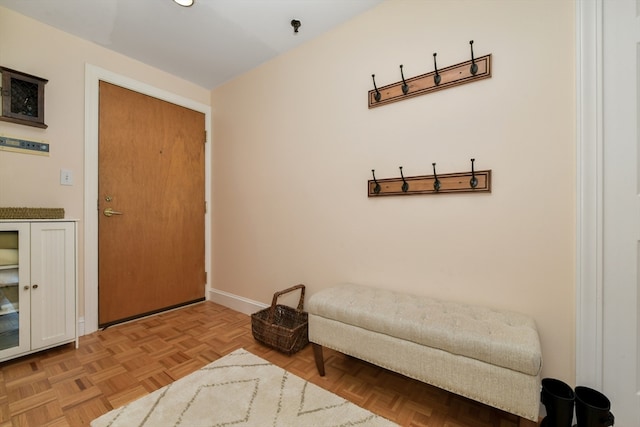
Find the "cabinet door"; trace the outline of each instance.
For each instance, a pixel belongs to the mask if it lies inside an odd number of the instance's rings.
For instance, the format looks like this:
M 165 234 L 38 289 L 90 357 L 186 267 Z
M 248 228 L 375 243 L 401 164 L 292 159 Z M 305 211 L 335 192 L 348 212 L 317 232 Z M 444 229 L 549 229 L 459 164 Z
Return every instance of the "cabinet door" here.
M 29 351 L 31 347 L 30 334 L 30 280 L 29 223 L 16 223 L 0 222 L 0 361 Z
M 32 350 L 39 349 L 74 340 L 76 336 L 76 296 L 75 287 L 76 277 L 75 254 L 75 224 L 64 222 L 33 222 L 31 226 L 31 342 Z

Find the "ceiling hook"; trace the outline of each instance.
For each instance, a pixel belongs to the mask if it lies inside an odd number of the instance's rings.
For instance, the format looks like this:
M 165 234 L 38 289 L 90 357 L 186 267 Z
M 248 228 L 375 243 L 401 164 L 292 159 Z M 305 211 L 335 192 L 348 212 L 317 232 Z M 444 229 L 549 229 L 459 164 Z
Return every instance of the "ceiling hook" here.
M 291 21 L 291 25 L 294 29 L 294 34 L 299 32 L 298 31 L 298 30 L 301 26 L 301 22 L 298 20 L 294 19 Z

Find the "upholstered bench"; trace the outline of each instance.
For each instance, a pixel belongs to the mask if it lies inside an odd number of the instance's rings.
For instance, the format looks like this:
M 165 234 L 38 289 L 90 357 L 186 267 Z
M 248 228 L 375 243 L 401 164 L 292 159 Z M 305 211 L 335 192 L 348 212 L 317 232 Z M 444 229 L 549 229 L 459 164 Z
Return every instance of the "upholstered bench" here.
M 526 420 L 537 421 L 539 417 L 542 357 L 538 334 L 534 320 L 525 315 L 513 312 L 468 305 L 353 284 L 344 284 L 317 292 L 308 301 L 307 308 L 309 315 L 309 339 L 313 346 L 316 363 L 320 375 L 325 375 L 322 346 L 333 349 L 407 376 L 519 416 L 522 425 L 532 425 Z

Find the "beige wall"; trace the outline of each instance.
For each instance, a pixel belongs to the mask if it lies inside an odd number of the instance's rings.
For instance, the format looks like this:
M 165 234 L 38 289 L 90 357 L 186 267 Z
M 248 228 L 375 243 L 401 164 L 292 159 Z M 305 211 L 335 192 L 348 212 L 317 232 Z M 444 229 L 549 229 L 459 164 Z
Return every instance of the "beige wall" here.
M 345 280 L 524 312 L 534 316 L 539 327 L 545 360 L 543 375 L 574 382 L 575 354 L 575 103 L 574 2 L 542 0 L 502 1 L 444 1 L 390 0 L 327 34 L 212 91 L 214 142 L 214 223 L 213 288 L 269 304 L 274 292 L 299 282 L 307 284 L 308 294 Z M 399 64 L 404 64 L 405 78 L 433 71 L 433 52 L 437 52 L 439 68 L 468 60 L 470 39 L 474 40 L 475 57 L 493 53 L 493 78 L 374 109 L 367 109 L 367 91 L 372 89 L 372 72 L 379 86 L 400 81 Z M 405 176 L 432 174 L 431 163 L 436 162 L 439 173 L 468 171 L 471 157 L 476 158 L 476 168 L 493 170 L 493 193 L 367 198 L 366 185 L 374 168 L 378 178 L 399 176 L 398 166 L 403 166 Z
M 4 122 L 0 122 L 0 134 L 26 139 L 44 140 L 50 144 L 50 157 L 0 151 L 0 206 L 61 207 L 65 209 L 66 218 L 84 219 L 84 172 L 85 64 L 91 64 L 206 105 L 210 104 L 210 91 L 133 60 L 40 23 L 4 8 L 0 7 L 0 65 L 50 80 L 45 87 L 45 121 L 49 128 L 43 129 Z M 83 223 L 80 221 L 80 276 L 80 301 L 84 301 L 83 290 Z M 59 175 L 62 168 L 73 170 L 74 186 L 60 186 Z M 84 305 L 80 304 L 80 314 L 84 315 Z

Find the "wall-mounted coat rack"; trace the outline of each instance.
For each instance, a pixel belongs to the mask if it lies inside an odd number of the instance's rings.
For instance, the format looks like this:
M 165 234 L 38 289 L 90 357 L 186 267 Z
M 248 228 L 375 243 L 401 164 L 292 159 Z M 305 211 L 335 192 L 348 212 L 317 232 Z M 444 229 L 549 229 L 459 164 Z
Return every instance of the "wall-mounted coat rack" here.
M 404 177 L 402 166 L 400 166 L 400 178 L 395 178 L 377 179 L 375 175 L 375 170 L 372 170 L 373 179 L 368 181 L 368 197 L 400 195 L 433 194 L 471 192 L 491 192 L 491 170 L 475 171 L 473 165 L 475 159 L 471 159 L 472 165 L 472 170 L 468 172 L 437 174 L 436 169 L 436 164 L 432 163 L 434 175 Z
M 474 59 L 473 40 L 470 41 L 471 49 L 471 60 L 447 67 L 438 70 L 436 58 L 438 53 L 433 54 L 435 71 L 407 79 L 404 78 L 403 64 L 399 66 L 402 80 L 395 83 L 378 88 L 375 81 L 375 74 L 372 74 L 374 89 L 368 92 L 368 105 L 369 109 L 440 90 L 457 86 L 491 77 L 491 54 Z

